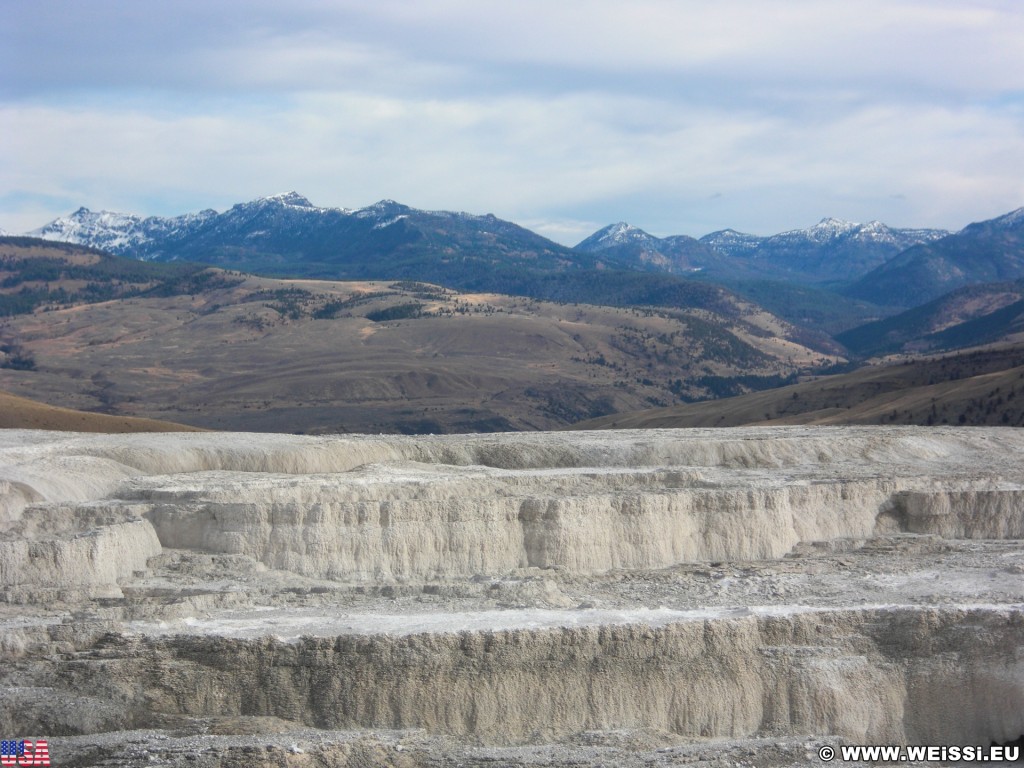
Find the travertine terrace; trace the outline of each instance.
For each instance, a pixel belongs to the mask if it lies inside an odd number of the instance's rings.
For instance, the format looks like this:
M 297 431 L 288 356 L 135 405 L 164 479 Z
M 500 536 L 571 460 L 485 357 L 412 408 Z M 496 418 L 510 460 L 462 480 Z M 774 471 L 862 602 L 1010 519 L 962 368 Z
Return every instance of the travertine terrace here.
M 818 744 L 991 744 L 1017 740 L 1024 730 L 1024 432 L 1011 429 L 786 428 L 396 437 L 309 437 L 257 434 L 151 434 L 107 436 L 9 430 L 0 442 L 0 572 L 2 576 L 3 734 L 49 739 L 55 765 L 673 765 L 796 765 L 815 762 Z

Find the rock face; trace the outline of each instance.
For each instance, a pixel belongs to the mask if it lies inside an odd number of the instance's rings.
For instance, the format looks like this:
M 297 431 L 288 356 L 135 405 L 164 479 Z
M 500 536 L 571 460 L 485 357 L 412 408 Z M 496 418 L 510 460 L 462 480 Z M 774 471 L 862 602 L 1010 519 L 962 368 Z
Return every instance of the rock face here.
M 1024 664 L 1019 657 L 1024 625 L 1019 611 L 973 607 L 962 609 L 875 608 L 859 611 L 756 612 L 743 616 L 663 616 L 672 622 L 656 627 L 643 622 L 564 628 L 517 628 L 494 631 L 435 631 L 403 636 L 304 637 L 289 643 L 270 638 L 229 639 L 217 635 L 108 637 L 85 651 L 94 657 L 56 664 L 58 676 L 121 708 L 125 724 L 149 725 L 157 714 L 273 716 L 322 728 L 347 729 L 369 728 L 418 729 L 497 744 L 558 740 L 583 731 L 646 727 L 694 738 L 738 738 L 768 732 L 839 735 L 856 743 L 983 743 L 1015 739 L 1024 729 Z M 41 732 L 47 725 L 13 714 L 15 732 Z M 958 691 L 955 705 L 943 692 Z
M 881 743 L 989 744 L 1013 741 L 1024 733 L 1024 433 L 1013 429 L 795 428 L 467 436 L 322 438 L 244 434 L 147 434 L 118 436 L 6 431 L 0 452 L 0 526 L 2 723 L 5 733 L 50 737 L 52 753 L 81 765 L 125 763 L 129 742 L 139 763 L 159 758 L 171 764 L 230 765 L 237 741 L 293 732 L 325 764 L 346 765 L 353 735 L 373 730 L 374 750 L 418 732 L 421 759 L 473 763 L 468 744 L 491 745 L 488 760 L 516 762 L 531 748 L 537 765 L 693 761 L 745 745 L 765 764 L 802 764 L 806 755 L 768 752 L 759 738 Z M 193 743 L 169 749 L 164 728 L 205 742 L 198 764 Z M 625 750 L 612 742 L 625 732 L 643 745 Z M 136 728 L 159 729 L 133 742 L 121 733 Z

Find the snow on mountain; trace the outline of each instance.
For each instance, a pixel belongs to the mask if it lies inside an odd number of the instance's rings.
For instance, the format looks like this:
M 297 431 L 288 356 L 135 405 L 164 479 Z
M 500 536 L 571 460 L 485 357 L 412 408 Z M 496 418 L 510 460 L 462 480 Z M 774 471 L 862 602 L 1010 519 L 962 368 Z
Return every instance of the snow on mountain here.
M 913 307 L 933 300 L 947 293 L 969 285 L 1015 281 L 1024 278 L 1024 209 L 1018 209 L 995 218 L 970 224 L 957 233 L 908 248 L 862 277 L 843 291 L 849 296 L 891 306 Z
M 742 233 L 732 229 L 726 229 L 711 233 L 700 238 L 700 242 L 723 254 L 733 256 L 747 256 L 754 252 L 766 238 L 765 237 Z
M 358 209 L 318 207 L 302 194 L 290 191 L 236 204 L 222 213 L 210 210 L 175 217 L 145 216 L 82 208 L 27 234 L 47 239 L 75 243 L 148 260 L 211 259 L 228 265 L 241 248 L 251 256 L 292 253 L 308 260 L 337 258 L 339 241 L 348 243 L 365 258 L 426 238 L 435 247 L 475 253 L 508 237 L 517 244 L 511 250 L 541 248 L 553 258 L 558 246 L 495 216 L 413 209 L 388 198 Z M 622 268 L 655 269 L 681 273 L 700 268 L 710 273 L 814 281 L 855 279 L 911 246 L 928 243 L 949 234 L 940 230 L 893 229 L 878 221 L 863 224 L 826 217 L 811 227 L 763 237 L 726 229 L 706 235 L 699 241 L 684 235 L 659 238 L 623 221 L 600 229 L 573 248 L 578 255 L 608 251 L 599 258 Z M 1024 221 L 1024 208 L 993 221 L 993 225 L 1012 227 Z
M 401 214 L 378 222 L 373 225 L 373 229 L 383 229 L 392 225 L 404 219 L 408 218 L 408 214 Z
M 781 233 L 774 237 L 778 238 L 799 238 L 819 243 L 824 242 L 848 235 L 862 227 L 860 224 L 826 216 L 816 224 L 806 229 L 795 230 Z
M 361 219 L 392 219 L 398 216 L 409 213 L 412 209 L 393 200 L 387 199 L 383 199 L 369 206 L 351 211 L 351 215 Z
M 994 220 L 998 225 L 1015 228 L 1024 225 L 1024 207 L 1021 207 Z
M 312 209 L 317 208 L 306 197 L 294 191 L 289 192 L 266 197 L 257 198 L 256 203 L 264 202 L 274 204 L 278 204 L 302 208 L 308 208 Z
M 677 267 L 682 263 L 679 257 L 685 252 L 684 260 L 690 267 L 699 266 L 712 274 L 731 277 L 744 276 L 812 282 L 852 279 L 861 275 L 911 246 L 936 240 L 949 234 L 940 230 L 893 229 L 877 220 L 864 224 L 828 217 L 805 229 L 792 230 L 769 236 L 759 236 L 728 229 L 713 232 L 696 241 L 684 235 L 657 238 L 622 221 L 599 230 L 576 246 L 577 250 L 595 252 L 615 248 L 618 252 L 628 245 L 638 250 L 635 257 L 654 264 L 649 254 L 661 254 Z M 696 248 L 698 243 L 708 251 L 702 255 Z
M 759 236 L 726 229 L 707 234 L 699 239 L 701 243 L 724 255 L 735 257 L 765 257 L 765 252 L 783 248 L 810 248 L 833 245 L 847 241 L 866 244 L 890 246 L 898 251 L 919 243 L 932 241 L 950 233 L 940 230 L 893 229 L 877 220 L 864 224 L 827 217 L 811 227 L 783 232 L 772 236 Z M 596 251 L 620 245 L 638 243 L 653 247 L 685 236 L 678 235 L 665 238 L 656 238 L 637 228 L 622 221 L 599 230 L 576 246 L 577 250 Z
M 787 231 L 767 238 L 766 242 L 778 244 L 798 242 L 820 244 L 851 238 L 867 242 L 895 243 L 894 231 L 880 222 L 874 221 L 864 224 L 828 217 L 808 228 Z
M 973 223 L 964 228 L 961 233 L 969 233 L 984 228 L 1000 231 L 1014 230 L 1024 226 L 1024 207 L 1022 207 L 1003 215 L 987 221 Z
M 663 271 L 673 274 L 689 274 L 704 269 L 718 258 L 711 250 L 693 238 L 683 235 L 677 235 L 661 238 L 653 236 L 641 229 L 625 222 L 619 222 L 601 229 L 575 246 L 576 251 L 599 254 L 617 268 L 636 269 L 647 271 Z
M 756 251 L 768 251 L 780 248 L 807 247 L 833 245 L 848 241 L 865 244 L 886 245 L 901 250 L 917 244 L 935 240 L 950 234 L 943 230 L 921 229 L 894 229 L 877 220 L 864 224 L 826 217 L 811 227 L 787 231 L 774 235 L 762 237 L 742 233 L 729 229 L 715 232 L 700 238 L 702 242 L 723 253 L 734 256 L 751 254 Z
M 30 231 L 27 235 L 48 240 L 86 245 L 116 253 L 124 253 L 154 240 L 195 226 L 216 215 L 216 211 L 208 210 L 175 217 L 163 217 L 155 216 L 144 218 L 137 215 L 106 211 L 94 212 L 82 206 L 74 213 L 56 219 L 40 228 Z
M 521 276 L 516 267 L 547 271 L 588 268 L 595 260 L 491 214 L 477 216 L 461 213 L 423 211 L 386 199 L 360 209 L 320 208 L 293 191 L 236 204 L 221 213 L 210 211 L 173 218 L 142 217 L 81 209 L 31 233 L 37 236 L 100 248 L 115 254 L 150 261 L 188 261 L 259 273 L 329 276 L 338 279 L 382 279 L 405 278 L 455 285 L 492 283 L 500 287 Z
M 295 191 L 291 191 L 238 204 L 223 213 L 210 209 L 174 217 L 152 216 L 148 217 L 108 211 L 92 211 L 84 207 L 66 216 L 59 217 L 44 226 L 27 233 L 34 237 L 95 247 L 114 253 L 150 258 L 149 250 L 164 241 L 182 239 L 219 219 L 253 219 L 268 213 L 288 211 L 300 215 L 316 215 L 331 212 L 350 216 L 354 212 L 347 209 L 320 208 Z
M 250 238 L 268 234 L 286 218 L 290 221 L 317 221 L 328 215 L 369 220 L 377 229 L 388 226 L 417 211 L 392 200 L 382 200 L 372 205 L 358 209 L 319 207 L 298 192 L 292 191 L 236 204 L 223 213 L 207 210 L 175 217 L 143 216 L 107 211 L 92 211 L 84 207 L 66 216 L 62 216 L 27 234 L 45 239 L 91 246 L 120 254 L 130 254 L 149 259 L 151 250 L 160 251 L 159 241 L 181 240 L 203 228 L 231 228 L 261 222 L 258 228 L 249 232 Z M 458 218 L 468 218 L 467 214 L 448 214 Z
M 641 245 L 654 247 L 660 240 L 640 229 L 625 222 L 619 222 L 602 228 L 575 246 L 577 250 L 592 252 L 622 245 Z
M 139 244 L 147 239 L 142 230 L 143 217 L 107 211 L 94 212 L 83 206 L 70 215 L 58 218 L 40 228 L 26 234 L 50 240 L 80 244 L 112 250 L 117 250 Z
M 898 229 L 892 228 L 879 221 L 872 221 L 864 224 L 832 218 L 824 218 L 810 228 L 789 231 L 767 238 L 768 243 L 790 243 L 796 241 L 803 241 L 809 243 L 824 244 L 842 240 L 850 240 L 866 243 L 891 245 L 901 250 L 916 244 L 928 242 L 950 234 L 943 230 L 921 229 Z

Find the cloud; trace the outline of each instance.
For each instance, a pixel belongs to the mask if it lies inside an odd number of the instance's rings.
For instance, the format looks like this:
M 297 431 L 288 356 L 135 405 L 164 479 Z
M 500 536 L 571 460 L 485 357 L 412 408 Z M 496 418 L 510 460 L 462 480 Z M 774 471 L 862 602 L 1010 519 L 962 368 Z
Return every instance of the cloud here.
M 0 226 L 14 230 L 52 204 L 54 216 L 83 204 L 167 215 L 295 188 L 324 205 L 360 206 L 386 196 L 423 207 L 491 211 L 573 242 L 582 227 L 627 218 L 656 234 L 699 234 L 726 226 L 767 233 L 811 223 L 823 215 L 884 219 L 894 224 L 954 226 L 998 214 L 1024 203 L 1024 140 L 1024 6 L 1010 1 L 872 0 L 846 5 L 809 0 L 724 0 L 720 3 L 643 0 L 626 5 L 598 0 L 503 3 L 480 0 L 275 3 L 253 0 L 242 13 L 224 2 L 131 3 L 112 0 L 9 3 L 9 20 L 0 31 L 0 165 Z
M 1024 83 L 1024 8 L 1014 1 L 968 2 L 961 0 L 864 0 L 855 4 L 822 3 L 818 0 L 727 0 L 717 3 L 641 0 L 627 4 L 605 0 L 522 0 L 514 4 L 485 0 L 416 3 L 400 0 L 271 3 L 258 0 L 246 4 L 244 14 L 230 3 L 181 0 L 173 4 L 140 4 L 118 1 L 41 0 L 12 6 L 2 39 L 7 88 L 35 90 L 112 86 L 275 89 L 415 87 L 443 86 L 454 79 L 542 88 L 545 71 L 565 84 L 608 77 L 628 87 L 641 86 L 645 77 L 755 84 L 872 84 L 878 87 L 985 93 L 1021 88 Z

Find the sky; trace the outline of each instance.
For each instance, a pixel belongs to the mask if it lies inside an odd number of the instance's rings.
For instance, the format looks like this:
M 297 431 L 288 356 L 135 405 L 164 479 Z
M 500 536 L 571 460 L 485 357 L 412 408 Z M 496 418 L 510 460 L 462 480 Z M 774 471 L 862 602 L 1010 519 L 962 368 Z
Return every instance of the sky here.
M 570 246 L 613 221 L 626 221 L 656 235 L 702 235 L 726 227 L 761 235 L 809 226 L 826 216 L 906 227 L 958 228 L 1024 206 L 1024 3 L 1019 0 L 614 0 L 330 0 L 202 0 L 0 0 L 0 228 L 19 234 L 82 207 L 152 215 L 176 215 L 296 190 L 320 206 L 359 208 L 388 197 L 417 208 L 496 214 Z

